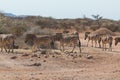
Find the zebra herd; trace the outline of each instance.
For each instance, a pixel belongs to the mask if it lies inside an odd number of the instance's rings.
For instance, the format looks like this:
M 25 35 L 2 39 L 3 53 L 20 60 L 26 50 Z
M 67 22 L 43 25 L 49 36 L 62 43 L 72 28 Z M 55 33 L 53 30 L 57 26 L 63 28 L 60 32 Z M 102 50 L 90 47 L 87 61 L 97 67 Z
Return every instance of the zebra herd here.
M 113 37 L 111 35 L 107 34 L 101 34 L 103 33 L 99 34 L 90 34 L 90 32 L 85 32 L 85 41 L 88 37 L 87 47 L 88 45 L 90 40 L 91 40 L 92 46 L 93 48 L 93 42 L 95 42 L 95 48 L 97 44 L 98 41 L 99 47 L 100 49 L 101 47 L 101 42 L 102 44 L 102 50 L 104 51 L 105 50 L 106 52 L 107 46 L 106 48 L 107 43 L 109 46 L 108 50 L 111 51 L 112 51 L 113 39 Z M 115 47 L 120 41 L 120 37 L 115 37 L 114 41 L 115 39 Z
M 45 36 L 41 37 L 38 37 L 34 34 L 26 34 L 24 41 L 25 43 L 30 45 L 32 46 L 32 50 L 33 52 L 39 49 L 40 51 L 40 45 L 43 44 L 44 44 L 52 48 L 54 48 L 54 45 L 57 40 L 60 44 L 60 50 L 64 52 L 65 50 L 65 46 L 69 45 L 73 45 L 73 47 L 71 51 L 69 52 L 73 52 L 77 45 L 79 48 L 80 54 L 81 52 L 81 43 L 80 39 L 79 34 L 78 32 L 74 32 L 73 34 L 64 36 L 64 33 L 57 33 L 54 35 Z M 95 43 L 95 47 L 97 47 L 97 43 L 98 43 L 100 48 L 102 47 L 103 50 L 104 50 L 108 49 L 106 48 L 106 44 L 109 44 L 109 46 L 108 50 L 112 51 L 113 37 L 109 35 L 96 34 L 92 34 L 89 32 L 85 32 L 85 40 L 88 39 L 87 45 L 87 47 L 89 43 L 91 40 L 92 46 L 93 48 L 93 43 Z M 1 51 L 2 53 L 3 49 L 7 52 L 10 53 L 10 52 L 12 53 L 14 52 L 14 48 L 16 39 L 15 35 L 11 34 L 0 34 L 0 45 Z M 113 40 L 115 40 L 115 45 L 117 45 L 120 41 L 120 37 L 117 37 Z M 102 42 L 102 46 L 101 45 Z
M 36 49 L 38 49 L 41 44 L 46 44 L 52 48 L 54 48 L 54 43 L 55 41 L 59 41 L 60 43 L 60 50 L 64 52 L 65 50 L 65 45 L 71 44 L 74 45 L 73 49 L 71 51 L 72 53 L 77 45 L 78 44 L 80 52 L 81 54 L 81 42 L 80 41 L 78 32 L 75 32 L 73 35 L 65 37 L 64 38 L 63 33 L 57 33 L 54 35 L 49 36 L 37 37 L 36 35 L 32 34 L 26 34 L 25 40 L 25 44 L 26 43 L 34 45 L 32 47 L 32 51 L 36 51 Z

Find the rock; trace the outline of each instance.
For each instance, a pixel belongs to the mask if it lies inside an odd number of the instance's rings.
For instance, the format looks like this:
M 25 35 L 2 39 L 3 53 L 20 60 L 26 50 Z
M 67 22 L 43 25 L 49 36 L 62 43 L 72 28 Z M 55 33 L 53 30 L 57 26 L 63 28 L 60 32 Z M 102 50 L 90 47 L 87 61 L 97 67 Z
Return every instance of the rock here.
M 46 60 L 43 60 L 43 62 L 46 62 Z
M 26 53 L 21 56 L 27 56 L 31 55 Z
M 82 57 L 82 55 L 79 55 L 79 57 Z
M 11 59 L 16 59 L 17 57 L 18 56 L 15 56 L 11 57 Z
M 30 57 L 38 57 L 38 55 L 36 54 L 34 54 Z
M 54 55 L 51 57 L 56 57 Z
M 46 54 L 48 52 L 46 50 L 42 50 L 41 53 L 42 54 Z
M 94 57 L 91 55 L 87 55 L 86 59 L 87 58 L 88 59 L 92 59 Z
M 44 55 L 44 58 L 48 58 L 48 55 Z
M 31 64 L 30 66 L 41 66 L 41 63 L 33 63 L 35 64 Z

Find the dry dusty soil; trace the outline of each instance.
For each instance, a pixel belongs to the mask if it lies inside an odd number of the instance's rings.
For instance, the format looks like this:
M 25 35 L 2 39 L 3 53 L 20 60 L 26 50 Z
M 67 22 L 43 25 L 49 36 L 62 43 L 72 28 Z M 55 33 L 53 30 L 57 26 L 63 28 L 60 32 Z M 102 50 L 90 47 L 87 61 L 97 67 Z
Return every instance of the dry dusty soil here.
M 102 49 L 101 48 L 97 48 L 91 47 L 91 43 L 87 48 L 86 45 L 87 40 L 86 42 L 83 38 L 81 33 L 82 51 L 82 53 L 79 53 L 79 49 L 77 47 L 74 53 L 70 53 L 66 52 L 67 53 L 62 53 L 58 50 L 47 50 L 46 54 L 42 53 L 42 55 L 39 51 L 35 53 L 31 53 L 31 51 L 29 50 L 19 50 L 21 49 L 15 50 L 15 52 L 14 53 L 10 53 L 8 54 L 4 52 L 1 52 L 0 55 L 0 80 L 120 80 L 120 44 L 119 44 L 116 46 L 115 47 L 113 43 L 113 51 L 102 51 Z M 66 49 L 69 51 L 71 48 Z

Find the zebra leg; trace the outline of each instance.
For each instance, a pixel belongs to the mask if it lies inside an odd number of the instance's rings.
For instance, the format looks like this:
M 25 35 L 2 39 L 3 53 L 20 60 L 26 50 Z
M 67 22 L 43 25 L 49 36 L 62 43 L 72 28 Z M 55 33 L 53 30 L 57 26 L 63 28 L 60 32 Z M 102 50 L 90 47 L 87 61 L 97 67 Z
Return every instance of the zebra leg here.
M 93 40 L 91 41 L 92 43 L 92 48 L 93 46 Z
M 14 47 L 12 45 L 11 53 L 15 52 L 14 51 Z
M 65 51 L 64 46 L 63 44 L 62 48 L 63 46 L 63 51 L 62 49 L 63 53 Z
M 72 48 L 71 54 L 73 52 L 76 46 L 74 45 L 73 50 Z
M 9 53 L 9 50 L 8 52 L 6 47 L 4 47 L 5 51 Z
M 50 47 L 51 49 L 55 49 L 54 41 L 51 41 L 50 43 Z
M 7 53 L 10 53 L 10 50 L 11 46 L 9 45 L 7 45 L 7 49 L 5 45 L 4 49 L 5 49 Z M 8 52 L 7 50 L 8 48 Z
M 97 41 L 95 41 L 95 48 L 97 44 Z
M 79 50 L 81 54 L 81 42 L 79 40 Z
M 1 53 L 3 51 L 3 47 L 1 47 Z
M 38 51 L 38 46 L 36 44 L 34 48 L 35 52 Z
M 40 52 L 41 50 L 40 46 L 37 46 L 37 48 Z
M 64 52 L 64 44 L 61 44 L 60 47 L 60 51 Z
M 100 45 L 101 39 L 101 37 L 98 41 L 99 45 L 99 48 L 101 48 L 101 43 Z
M 107 48 L 106 47 L 106 43 L 105 46 L 105 52 Z
M 7 48 L 6 50 L 5 46 L 2 45 L 1 48 L 1 52 L 3 52 L 4 48 L 7 53 Z
M 87 44 L 87 48 L 88 46 L 90 40 L 88 40 Z
M 104 52 L 104 43 L 102 43 L 102 49 Z
M 8 50 L 8 53 L 10 53 L 10 47 Z
M 14 45 L 15 47 L 14 43 L 15 45 L 14 41 L 13 44 L 11 46 L 12 50 L 11 53 L 15 52 L 14 51 Z
M 112 52 L 112 45 L 110 47 Z
M 62 51 L 62 45 L 60 43 L 60 51 Z
M 11 52 L 12 52 L 13 54 L 14 50 L 13 48 Z
M 35 45 L 33 45 L 32 48 L 32 52 L 35 52 Z
M 109 46 L 109 50 L 112 51 L 112 43 L 110 43 Z
M 101 48 L 101 44 L 99 42 L 99 48 Z
M 8 48 L 8 53 L 13 53 L 13 45 L 9 45 Z

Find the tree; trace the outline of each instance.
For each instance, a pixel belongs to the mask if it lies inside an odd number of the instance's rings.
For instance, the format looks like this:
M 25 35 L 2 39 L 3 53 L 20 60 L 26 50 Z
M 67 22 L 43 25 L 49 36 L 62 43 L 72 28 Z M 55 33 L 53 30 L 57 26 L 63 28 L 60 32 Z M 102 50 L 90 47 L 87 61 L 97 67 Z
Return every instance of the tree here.
M 95 19 L 99 29 L 101 26 L 101 21 L 103 17 L 97 14 L 98 15 L 93 15 L 91 16 Z

